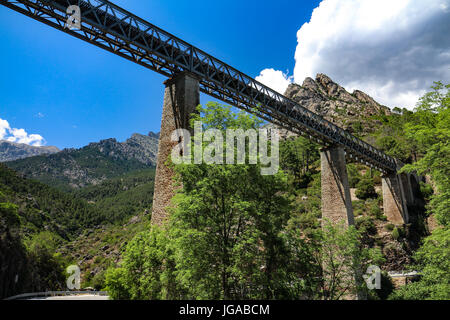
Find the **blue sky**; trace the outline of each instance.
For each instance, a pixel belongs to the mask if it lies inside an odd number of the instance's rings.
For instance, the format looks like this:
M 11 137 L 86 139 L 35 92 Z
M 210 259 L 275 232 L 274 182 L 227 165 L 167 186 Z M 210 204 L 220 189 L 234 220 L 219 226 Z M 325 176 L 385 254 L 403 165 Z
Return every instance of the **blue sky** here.
M 384 105 L 413 109 L 418 100 L 435 81 L 450 82 L 450 0 L 324 0 L 298 1 L 231 0 L 227 1 L 189 0 L 114 0 L 113 2 L 187 41 L 282 93 L 291 82 L 301 84 L 306 77 L 315 77 L 317 73 L 324 73 L 351 92 L 356 89 L 362 90 Z M 150 131 L 159 132 L 165 78 L 149 70 L 8 9 L 0 5 L 0 37 L 2 45 L 0 53 L 0 138 L 36 145 L 44 137 L 46 145 L 54 145 L 60 148 L 81 147 L 91 142 L 113 137 L 122 142 L 136 132 L 145 134 Z M 202 104 L 214 99 L 202 95 Z
M 29 134 L 36 133 L 45 138 L 47 145 L 54 145 L 60 148 L 81 147 L 91 142 L 113 137 L 123 141 L 134 133 L 159 132 L 165 78 L 149 70 L 17 13 L 0 5 L 0 37 L 3 41 L 0 56 L 0 119 L 7 120 L 11 128 L 22 128 Z M 320 1 L 294 1 L 286 0 L 272 1 L 250 0 L 242 1 L 127 0 L 115 1 L 115 3 L 156 25 L 176 35 L 255 78 L 266 67 L 292 72 L 297 32 L 304 22 L 309 21 L 313 9 L 318 5 Z M 213 99 L 202 96 L 202 104 Z

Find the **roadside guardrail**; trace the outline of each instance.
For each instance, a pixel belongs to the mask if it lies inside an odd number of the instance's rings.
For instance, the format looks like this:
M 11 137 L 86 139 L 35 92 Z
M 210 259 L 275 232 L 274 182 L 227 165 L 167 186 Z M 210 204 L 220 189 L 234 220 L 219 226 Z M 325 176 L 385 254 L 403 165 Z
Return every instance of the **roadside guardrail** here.
M 18 295 L 4 299 L 5 300 L 25 300 L 30 298 L 43 297 L 65 296 L 72 295 L 89 295 L 108 296 L 108 293 L 105 291 L 47 291 L 49 292 L 27 293 Z

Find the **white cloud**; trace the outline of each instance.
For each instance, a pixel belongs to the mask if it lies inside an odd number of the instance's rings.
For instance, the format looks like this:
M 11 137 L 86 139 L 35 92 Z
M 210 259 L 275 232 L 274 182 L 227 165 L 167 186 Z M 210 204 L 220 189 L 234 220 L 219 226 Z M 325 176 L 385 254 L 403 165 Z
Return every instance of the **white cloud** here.
M 294 80 L 301 85 L 306 77 L 314 77 L 318 73 L 325 73 L 348 90 L 359 89 L 374 97 L 378 101 L 391 107 L 395 106 L 413 108 L 422 94 L 429 90 L 434 81 L 450 82 L 450 0 L 323 0 L 313 12 L 310 21 L 304 24 L 297 33 L 298 43 L 295 56 Z
M 7 132 L 10 128 L 9 122 L 0 118 L 0 140 L 4 139 L 4 138 L 7 134 Z
M 272 89 L 282 94 L 284 94 L 287 88 L 293 81 L 293 77 L 288 76 L 281 71 L 277 71 L 273 69 L 266 69 L 261 71 L 260 75 L 254 79 L 258 81 Z
M 294 74 L 296 83 L 302 83 L 305 77 L 311 77 L 320 72 L 325 73 L 349 90 L 357 88 L 366 92 L 381 102 L 390 106 L 413 107 L 421 95 L 437 80 L 450 81 L 450 16 L 447 10 L 450 0 L 331 0 L 324 0 L 313 12 L 310 22 L 303 25 L 297 34 L 298 44 L 295 56 L 296 62 Z
M 0 140 L 6 140 L 12 142 L 20 143 L 29 145 L 34 146 L 41 146 L 45 145 L 45 139 L 41 135 L 37 134 L 29 134 L 23 129 L 11 128 L 7 120 L 0 119 Z

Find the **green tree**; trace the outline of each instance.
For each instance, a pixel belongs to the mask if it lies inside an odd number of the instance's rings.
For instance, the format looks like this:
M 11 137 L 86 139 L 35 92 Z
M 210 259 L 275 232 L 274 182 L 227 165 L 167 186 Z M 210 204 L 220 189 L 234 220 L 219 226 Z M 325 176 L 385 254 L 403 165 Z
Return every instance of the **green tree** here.
M 378 147 L 387 154 L 406 163 L 410 163 L 417 159 L 417 146 L 414 139 L 412 139 L 404 134 L 404 126 L 411 121 L 413 117 L 413 112 L 403 109 L 401 113 L 395 113 L 389 116 L 381 116 L 381 125 L 377 131 L 372 137 L 372 141 L 369 142 Z
M 389 135 L 385 136 L 380 136 L 377 140 L 377 144 L 383 152 L 384 151 L 388 155 L 400 160 L 406 162 L 410 161 L 411 151 L 408 142 L 403 139 L 397 137 L 401 136 L 401 126 L 400 129 L 394 130 L 398 132 L 393 133 L 389 133 Z
M 288 219 L 289 203 L 283 195 L 286 191 L 287 181 L 285 176 L 280 173 L 274 176 L 261 176 L 258 166 L 239 165 L 207 166 L 185 165 L 177 168 L 184 186 L 183 191 L 175 197 L 177 207 L 172 216 L 171 231 L 177 243 L 177 257 L 178 279 L 192 290 L 192 294 L 197 297 L 214 299 L 249 298 L 274 298 L 277 290 L 277 271 L 281 268 L 280 257 L 283 250 L 283 244 L 279 235 Z
M 290 208 L 286 195 L 288 186 L 286 174 L 279 172 L 272 176 L 261 176 L 261 165 L 196 165 L 182 164 L 175 167 L 178 176 L 183 188 L 175 198 L 176 206 L 171 216 L 170 230 L 176 249 L 177 278 L 184 287 L 188 288 L 190 296 L 201 299 L 274 298 L 281 294 L 280 281 L 284 246 L 280 233 L 287 222 Z M 201 117 L 194 119 L 203 121 L 205 129 L 214 128 L 223 131 L 230 128 L 251 129 L 259 129 L 261 122 L 251 115 L 231 112 L 230 107 L 209 103 L 205 108 L 200 108 Z
M 280 161 L 282 169 L 291 176 L 293 177 L 293 184 L 296 189 L 307 187 L 312 180 L 312 175 L 314 172 L 314 163 L 320 158 L 318 145 L 303 137 L 299 137 L 294 139 L 288 139 L 280 142 Z
M 404 166 L 403 171 L 416 171 L 420 174 L 429 174 L 434 182 L 436 193 L 432 195 L 428 210 L 430 214 L 434 214 L 442 227 L 434 231 L 432 235 L 425 239 L 423 246 L 418 250 L 414 257 L 416 262 L 411 268 L 420 271 L 421 275 L 420 281 L 409 284 L 394 293 L 391 299 L 406 299 L 415 300 L 428 299 L 432 300 L 439 299 L 446 300 L 450 299 L 450 244 L 450 232 L 449 228 L 450 220 L 450 84 L 444 86 L 441 82 L 436 82 L 431 91 L 422 97 L 411 120 L 405 126 L 406 135 L 417 143 L 418 149 L 422 156 L 415 164 Z
M 348 175 L 349 184 L 350 188 L 355 188 L 362 178 L 362 176 L 359 171 L 356 165 L 352 163 L 347 165 L 347 169 Z
M 365 178 L 363 178 L 363 179 L 359 181 L 356 187 L 357 188 L 356 193 L 356 195 L 359 199 L 364 200 L 372 198 L 376 198 L 378 196 L 375 190 L 373 179 Z
M 362 244 L 362 232 L 357 230 L 353 225 L 347 228 L 342 224 L 333 225 L 329 222 L 325 222 L 320 234 L 320 250 L 317 251 L 316 256 L 323 269 L 321 287 L 321 295 L 323 299 L 332 300 L 337 300 L 355 296 L 359 293 L 362 296 L 367 296 L 367 288 L 363 280 L 362 273 L 371 265 L 381 265 L 383 258 L 380 250 L 376 248 L 368 248 Z
M 413 300 L 450 300 L 450 229 L 446 229 L 438 229 L 429 237 L 425 239 L 423 246 L 418 250 L 414 257 L 416 262 L 411 269 L 420 271 L 421 278 L 420 281 L 411 283 L 394 292 L 390 299 Z
M 429 207 L 431 213 L 435 214 L 437 219 L 442 225 L 447 226 L 450 224 L 450 120 L 450 84 L 445 86 L 438 81 L 433 87 L 433 91 L 422 97 L 414 115 L 413 121 L 407 124 L 405 129 L 406 135 L 417 142 L 420 152 L 424 154 L 422 158 L 412 165 L 406 166 L 402 171 L 416 171 L 420 174 L 429 174 L 435 184 L 437 192 L 432 198 Z
M 7 232 L 9 232 L 11 228 L 16 228 L 20 226 L 20 218 L 18 214 L 18 207 L 15 205 L 11 203 L 0 203 L 0 233 Z
M 294 162 L 305 148 L 299 140 L 291 141 L 299 144 L 296 152 L 292 153 L 286 148 L 286 156 L 280 163 L 287 173 L 280 171 L 272 176 L 262 176 L 260 165 L 232 165 L 182 164 L 174 166 L 180 188 L 173 201 L 169 220 L 163 229 L 155 228 L 138 236 L 128 245 L 120 269 L 107 271 L 106 284 L 113 298 L 155 299 L 339 299 L 363 291 L 364 287 L 355 285 L 355 275 L 361 285 L 362 273 L 369 264 L 381 264 L 381 253 L 377 250 L 367 248 L 363 242 L 363 232 L 355 229 L 328 225 L 322 230 L 320 220 L 320 173 L 313 173 L 308 188 L 301 194 L 292 189 L 293 184 L 288 181 L 288 174 L 295 175 L 294 170 L 312 171 L 314 166 L 296 167 Z M 202 121 L 204 129 L 218 128 L 223 134 L 226 129 L 259 129 L 262 123 L 251 115 L 232 112 L 231 108 L 210 102 L 206 107 L 199 107 L 199 114 L 193 117 L 194 121 Z M 319 159 L 316 147 L 310 150 Z M 322 265 L 333 267 L 322 270 Z
M 181 298 L 174 295 L 179 292 L 175 292 L 173 283 L 171 282 L 174 277 L 172 274 L 174 270 L 173 256 L 166 231 L 154 225 L 151 230 L 138 234 L 127 246 L 121 267 L 116 270 L 108 270 L 106 277 L 106 286 L 108 290 L 112 294 L 112 298 L 119 299 L 129 298 L 135 300 L 156 300 Z
M 126 281 L 126 275 L 127 271 L 124 267 L 116 268 L 112 267 L 107 270 L 105 276 L 105 281 L 106 289 L 110 298 L 114 300 L 127 300 L 131 299 L 131 298 Z

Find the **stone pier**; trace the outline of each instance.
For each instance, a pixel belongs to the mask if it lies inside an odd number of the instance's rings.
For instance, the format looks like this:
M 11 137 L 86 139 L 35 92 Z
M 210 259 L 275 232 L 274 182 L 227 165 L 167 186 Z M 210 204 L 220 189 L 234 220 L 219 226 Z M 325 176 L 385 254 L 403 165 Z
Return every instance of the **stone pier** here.
M 333 224 L 337 224 L 340 221 L 345 221 L 346 225 L 354 225 L 354 220 L 353 211 L 350 191 L 346 166 L 345 152 L 343 148 L 334 146 L 326 149 L 321 150 L 321 165 L 322 211 L 322 219 L 324 220 L 329 219 Z
M 328 219 L 334 226 L 344 221 L 346 227 L 354 224 L 354 218 L 346 164 L 345 150 L 341 147 L 333 146 L 321 150 L 321 182 L 322 204 L 322 226 Z M 359 266 L 355 266 L 357 271 L 355 273 L 351 270 L 344 271 L 348 278 L 346 281 L 351 281 L 356 286 L 363 283 L 362 273 Z M 358 291 L 356 295 L 348 293 L 340 299 L 349 300 L 366 300 L 367 298 L 364 292 Z M 325 261 L 323 266 L 325 273 L 330 268 Z M 327 280 L 332 282 L 332 279 Z
M 413 205 L 416 206 L 425 206 L 425 202 L 420 188 L 420 182 L 425 180 L 421 177 L 420 177 L 415 173 L 411 173 L 408 175 L 409 189 L 413 198 Z
M 412 206 L 414 205 L 414 196 L 410 180 L 410 175 L 406 173 L 403 173 L 399 174 L 400 181 L 401 181 L 404 192 L 404 197 L 406 201 L 407 205 Z
M 408 212 L 406 204 L 405 193 L 401 179 L 399 175 L 395 174 L 389 174 L 382 177 L 383 204 L 384 208 L 384 213 L 388 220 L 390 222 L 396 225 L 401 225 L 408 222 Z
M 152 224 L 162 225 L 168 217 L 166 208 L 171 205 L 171 200 L 175 193 L 175 188 L 173 179 L 174 173 L 172 169 L 166 165 L 174 147 L 178 145 L 180 141 L 172 141 L 172 133 L 178 129 L 190 129 L 189 126 L 190 115 L 196 111 L 196 107 L 200 104 L 199 85 L 199 80 L 189 73 L 184 72 L 165 82 L 165 91 L 158 151 L 158 159 L 155 180 L 152 219 Z

